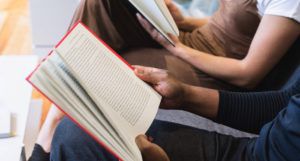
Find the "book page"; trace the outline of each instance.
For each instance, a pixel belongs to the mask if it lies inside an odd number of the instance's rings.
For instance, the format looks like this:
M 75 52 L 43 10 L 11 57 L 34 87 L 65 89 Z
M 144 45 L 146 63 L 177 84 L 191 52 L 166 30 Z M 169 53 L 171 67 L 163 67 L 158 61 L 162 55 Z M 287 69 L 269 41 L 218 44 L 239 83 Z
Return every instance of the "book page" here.
M 86 93 L 76 81 L 68 70 L 64 65 L 62 61 L 57 54 L 51 54 L 47 59 L 30 78 L 30 81 L 36 85 L 44 94 L 52 100 L 60 107 L 70 116 L 74 119 L 83 127 L 89 131 L 103 142 L 121 157 L 124 159 L 129 160 L 136 155 L 132 152 L 130 147 L 123 142 L 122 138 L 118 135 L 110 124 L 105 118 L 100 111 L 95 110 L 96 106 Z
M 157 5 L 160 9 L 162 13 L 166 18 L 166 19 L 169 23 L 175 33 L 175 35 L 179 36 L 179 30 L 176 23 L 175 22 L 171 14 L 164 1 L 165 0 L 155 0 L 155 1 Z
M 170 18 L 170 12 L 169 15 L 165 12 L 169 12 L 165 4 L 159 3 L 153 0 L 129 0 L 134 7 L 154 26 L 165 38 L 173 44 L 175 43 L 169 38 L 170 37 L 166 34 L 170 33 L 175 34 L 173 35 L 179 36 L 179 32 L 178 28 L 173 19 L 172 16 Z
M 78 24 L 62 43 L 58 46 L 56 50 L 73 74 L 104 114 L 109 120 L 113 126 L 117 127 L 121 133 L 127 136 L 134 145 L 134 140 L 137 135 L 143 134 L 147 131 L 155 117 L 162 97 L 148 85 L 135 76 L 134 72 L 91 33 L 82 25 Z

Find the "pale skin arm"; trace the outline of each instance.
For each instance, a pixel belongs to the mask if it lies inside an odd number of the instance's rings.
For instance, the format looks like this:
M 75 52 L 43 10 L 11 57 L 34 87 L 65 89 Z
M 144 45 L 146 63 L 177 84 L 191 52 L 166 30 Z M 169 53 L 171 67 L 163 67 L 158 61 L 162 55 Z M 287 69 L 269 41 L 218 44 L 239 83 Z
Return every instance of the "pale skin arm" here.
M 36 143 L 40 145 L 43 149 L 45 152 L 50 153 L 51 147 L 51 143 L 53 139 L 54 133 L 57 127 L 64 115 L 61 111 L 54 106 L 52 106 L 42 127 L 38 136 Z
M 177 37 L 170 35 L 175 43 L 175 47 L 168 43 L 147 21 L 140 16 L 138 18 L 143 27 L 150 33 L 152 37 L 173 54 L 191 64 L 202 71 L 212 76 L 220 79 L 234 85 L 246 88 L 254 88 L 280 60 L 298 37 L 300 33 L 300 24 L 291 19 L 279 16 L 265 15 L 262 19 L 256 34 L 251 44 L 248 54 L 244 59 L 240 60 L 216 56 L 203 52 L 195 50 L 182 44 Z

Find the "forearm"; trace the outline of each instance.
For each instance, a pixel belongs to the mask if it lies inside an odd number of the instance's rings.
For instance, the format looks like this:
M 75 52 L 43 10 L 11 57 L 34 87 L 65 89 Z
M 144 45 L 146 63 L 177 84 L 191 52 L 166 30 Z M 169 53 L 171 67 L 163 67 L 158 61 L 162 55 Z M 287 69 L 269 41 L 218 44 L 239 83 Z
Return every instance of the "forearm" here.
M 288 104 L 289 98 L 282 92 L 271 92 L 249 93 L 244 93 L 230 92 L 220 91 L 220 98 L 218 115 L 216 121 L 220 123 L 236 129 L 253 133 L 258 133 L 263 125 L 268 122 L 272 120 L 278 113 L 280 111 Z
M 268 74 L 281 59 L 293 43 L 299 36 L 300 31 L 299 24 L 287 18 L 276 16 L 268 15 L 263 17 L 258 29 L 252 41 L 246 57 L 242 60 L 214 56 L 213 53 L 210 54 L 198 51 L 183 45 L 177 42 L 176 46 L 175 48 L 169 47 L 167 48 L 175 55 L 190 63 L 197 68 L 213 77 L 218 78 L 234 85 L 246 88 L 253 88 Z
M 62 116 L 57 115 L 56 109 L 53 106 L 48 113 L 47 117 L 41 129 L 37 139 L 36 144 L 33 151 L 31 156 L 29 159 L 29 161 L 49 161 L 50 159 L 50 155 L 51 145 L 54 133 L 62 117 Z
M 247 68 L 247 64 L 242 60 L 240 60 L 229 58 L 217 56 L 199 51 L 193 49 L 188 47 L 185 47 L 185 49 L 179 51 L 176 55 L 190 64 L 191 64 L 198 69 L 206 73 L 211 76 L 222 80 L 234 85 L 246 88 L 250 88 L 256 85 L 259 80 L 260 79 L 252 79 L 250 78 L 255 78 L 257 77 L 252 77 L 253 73 L 249 72 L 251 68 Z
M 51 148 L 51 144 L 55 130 L 56 130 L 56 128 L 64 116 L 64 114 L 58 109 L 54 106 L 52 106 L 49 111 L 46 119 L 41 129 L 36 142 L 43 148 L 45 152 L 50 152 Z
M 50 152 L 51 148 L 51 144 L 55 130 L 59 123 L 59 121 L 58 120 L 54 120 L 50 119 L 47 118 L 42 127 L 38 136 L 36 143 L 40 145 L 44 150 L 46 152 Z
M 297 92 L 281 91 L 260 92 L 252 93 L 246 93 L 232 92 L 220 91 L 198 87 L 193 86 L 185 85 L 186 92 L 184 101 L 183 106 L 183 110 L 208 118 L 215 120 L 219 123 L 226 125 L 233 128 L 245 131 L 254 133 L 258 133 L 263 125 L 268 122 L 272 120 L 278 113 L 281 110 L 286 106 L 291 96 Z M 300 86 L 298 88 L 298 93 L 300 90 Z
M 278 91 L 259 92 L 245 93 L 235 92 L 217 91 L 212 89 L 208 89 L 200 87 L 197 87 L 184 84 L 184 91 L 185 95 L 184 99 L 183 110 L 184 110 L 206 117 L 216 120 L 218 122 L 237 129 L 254 133 L 258 133 L 262 126 L 266 123 L 272 120 L 278 113 L 281 110 L 286 106 L 291 97 L 300 93 L 300 79 L 292 85 L 284 90 Z
M 210 89 L 199 87 L 187 85 L 185 83 L 184 88 L 185 93 L 183 105 L 183 110 L 188 111 L 195 114 L 209 118 L 214 119 L 216 118 L 218 112 L 219 98 L 219 94 L 217 90 Z
M 262 126 L 266 123 L 272 120 L 278 113 L 281 110 L 287 105 L 291 97 L 300 93 L 300 80 L 297 80 L 295 83 L 285 90 L 279 91 L 260 92 L 254 93 L 244 93 L 230 92 L 220 91 L 220 97 L 218 113 L 217 120 L 218 122 L 229 126 L 238 129 L 254 133 L 258 133 Z

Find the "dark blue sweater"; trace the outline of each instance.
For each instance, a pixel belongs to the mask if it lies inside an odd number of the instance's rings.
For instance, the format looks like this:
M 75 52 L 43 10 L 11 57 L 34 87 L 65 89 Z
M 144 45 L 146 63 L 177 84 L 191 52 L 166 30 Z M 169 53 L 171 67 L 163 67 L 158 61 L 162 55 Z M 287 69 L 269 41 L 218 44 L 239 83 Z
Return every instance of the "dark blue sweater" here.
M 257 161 L 300 161 L 300 94 L 292 98 L 286 108 L 280 112 L 274 120 L 264 126 L 261 131 L 259 137 L 249 144 L 248 149 L 250 160 Z
M 288 87 L 282 90 L 278 91 L 254 92 L 244 93 L 240 92 L 236 92 L 220 91 L 220 98 L 218 115 L 216 120 L 217 122 L 239 130 L 245 131 L 258 134 L 263 126 L 267 123 L 273 120 L 278 114 L 282 110 L 287 106 L 291 98 L 295 95 L 300 94 L 300 76 L 299 79 L 292 84 Z

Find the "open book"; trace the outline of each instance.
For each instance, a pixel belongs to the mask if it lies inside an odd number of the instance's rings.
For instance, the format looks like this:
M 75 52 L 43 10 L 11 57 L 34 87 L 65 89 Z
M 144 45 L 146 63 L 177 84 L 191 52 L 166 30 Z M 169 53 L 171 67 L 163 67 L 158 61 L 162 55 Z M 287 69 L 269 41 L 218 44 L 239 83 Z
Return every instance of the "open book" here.
M 121 160 L 128 161 L 142 161 L 142 157 L 138 148 L 135 142 L 135 137 L 146 132 L 155 118 L 161 100 L 161 96 L 147 84 L 138 78 L 130 66 L 118 55 L 102 41 L 95 36 L 90 30 L 81 23 L 77 23 L 48 56 L 43 61 L 27 79 L 36 89 L 42 93 L 90 135 L 113 154 Z
M 165 0 L 129 0 L 129 1 L 146 19 L 164 36 L 168 41 L 174 45 L 174 43 L 169 37 L 167 34 L 170 33 L 174 35 L 179 36 L 179 30 L 175 22 L 166 5 L 164 1 Z

